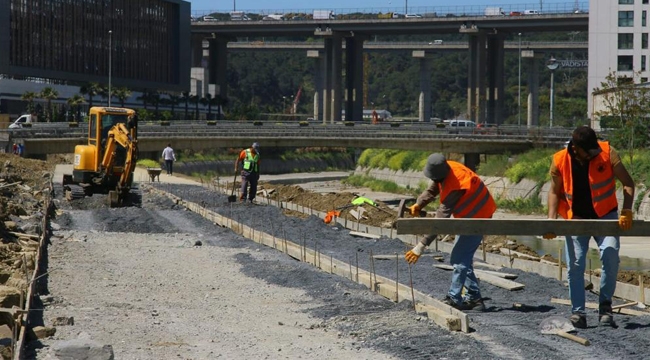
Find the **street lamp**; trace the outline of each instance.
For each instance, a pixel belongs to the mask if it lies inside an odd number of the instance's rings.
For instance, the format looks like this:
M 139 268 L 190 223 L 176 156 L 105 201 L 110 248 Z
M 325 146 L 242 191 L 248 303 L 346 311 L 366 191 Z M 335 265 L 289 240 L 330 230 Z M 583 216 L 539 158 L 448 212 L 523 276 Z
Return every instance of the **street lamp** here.
M 408 0 L 405 0 L 405 15 L 408 14 Z
M 282 96 L 283 100 L 283 104 L 282 113 L 284 114 L 286 111 L 286 96 Z
M 111 100 L 112 94 L 111 90 L 112 84 L 112 30 L 108 30 L 109 38 L 109 59 L 108 68 L 109 66 L 108 73 L 108 107 L 111 107 Z
M 547 63 L 547 67 L 551 72 L 550 95 L 550 127 L 552 128 L 553 126 L 554 112 L 554 71 L 559 67 L 559 63 L 552 55 L 551 57 Z
M 518 33 L 519 42 L 518 53 L 518 125 L 521 126 L 521 37 L 522 33 Z

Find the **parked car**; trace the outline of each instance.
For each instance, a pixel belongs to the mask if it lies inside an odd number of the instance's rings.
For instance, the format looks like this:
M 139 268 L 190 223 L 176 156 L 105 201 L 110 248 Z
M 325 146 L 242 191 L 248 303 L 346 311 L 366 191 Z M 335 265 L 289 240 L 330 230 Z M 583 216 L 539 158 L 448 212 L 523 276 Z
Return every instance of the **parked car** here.
M 215 18 L 216 17 L 206 15 L 202 17 L 202 21 L 207 22 L 216 22 L 219 20 Z

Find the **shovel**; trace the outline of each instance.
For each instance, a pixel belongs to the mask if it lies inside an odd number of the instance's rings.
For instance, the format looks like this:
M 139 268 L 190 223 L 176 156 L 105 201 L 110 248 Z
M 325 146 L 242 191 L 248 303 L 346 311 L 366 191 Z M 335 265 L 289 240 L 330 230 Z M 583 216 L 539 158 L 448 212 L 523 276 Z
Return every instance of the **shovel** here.
M 237 173 L 236 172 L 234 178 L 233 183 L 233 187 L 232 192 L 230 196 L 228 196 L 228 202 L 230 203 L 238 201 L 235 194 L 236 186 Z
M 559 316 L 552 316 L 545 319 L 541 322 L 540 327 L 541 334 L 546 334 L 557 335 L 565 338 L 579 343 L 585 346 L 589 346 L 590 342 L 588 339 L 582 338 L 568 333 L 576 331 L 575 327 L 571 323 L 569 320 Z

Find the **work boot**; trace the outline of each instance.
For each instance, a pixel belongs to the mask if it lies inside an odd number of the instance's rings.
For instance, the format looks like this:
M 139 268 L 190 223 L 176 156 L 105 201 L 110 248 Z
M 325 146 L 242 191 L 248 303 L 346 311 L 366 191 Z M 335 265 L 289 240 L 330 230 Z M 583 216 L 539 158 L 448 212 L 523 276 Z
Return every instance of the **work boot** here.
M 464 300 L 463 305 L 466 311 L 467 310 L 480 311 L 482 312 L 486 310 L 486 307 L 483 300 L 479 298 L 480 299 L 470 300 Z
M 586 315 L 584 314 L 575 313 L 573 314 L 572 314 L 569 320 L 575 328 L 584 329 L 588 328 L 587 327 L 587 322 Z
M 447 295 L 442 301 L 443 303 L 448 305 L 461 311 L 466 310 L 464 304 L 457 304 L 452 298 Z
M 599 304 L 599 326 L 607 326 L 615 328 L 617 327 L 616 323 L 614 322 L 611 301 L 605 301 Z

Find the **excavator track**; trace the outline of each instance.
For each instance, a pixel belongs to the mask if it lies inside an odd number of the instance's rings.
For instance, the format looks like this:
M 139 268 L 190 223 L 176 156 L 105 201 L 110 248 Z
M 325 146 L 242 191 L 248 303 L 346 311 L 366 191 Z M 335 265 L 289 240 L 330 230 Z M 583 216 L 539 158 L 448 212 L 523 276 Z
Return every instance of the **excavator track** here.
M 66 200 L 71 201 L 81 199 L 89 195 L 89 194 L 86 188 L 80 185 L 72 184 L 67 184 L 63 186 L 64 192 L 64 196 Z

